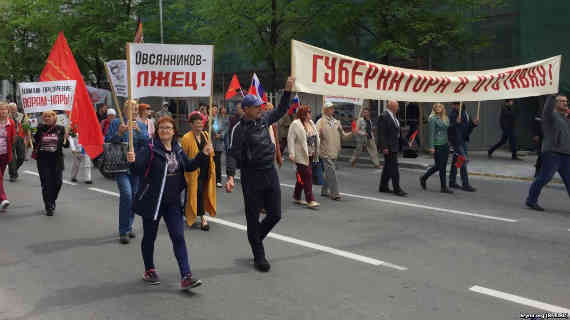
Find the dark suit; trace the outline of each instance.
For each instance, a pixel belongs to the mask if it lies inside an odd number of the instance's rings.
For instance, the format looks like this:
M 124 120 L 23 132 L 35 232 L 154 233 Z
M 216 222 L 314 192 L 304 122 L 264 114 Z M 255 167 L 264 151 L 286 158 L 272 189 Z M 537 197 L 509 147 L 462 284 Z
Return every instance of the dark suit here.
M 394 191 L 397 192 L 401 190 L 399 183 L 399 174 L 398 155 L 403 139 L 401 135 L 401 130 L 400 126 L 386 110 L 378 120 L 378 139 L 380 150 L 384 155 L 384 162 L 379 189 L 384 190 L 388 189 L 389 180 L 391 179 Z M 388 154 L 384 154 L 384 149 L 388 149 Z

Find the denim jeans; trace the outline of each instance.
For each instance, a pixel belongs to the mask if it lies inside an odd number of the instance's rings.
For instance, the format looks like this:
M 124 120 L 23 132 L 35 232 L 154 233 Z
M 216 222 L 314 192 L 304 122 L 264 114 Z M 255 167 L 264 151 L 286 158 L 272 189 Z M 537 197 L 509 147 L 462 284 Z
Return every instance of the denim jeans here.
M 460 175 L 462 182 L 462 186 L 468 186 L 469 184 L 467 164 L 468 164 L 467 144 L 464 142 L 458 145 L 456 145 L 453 156 L 450 170 L 449 183 L 451 185 L 456 184 L 457 170 L 456 164 L 458 155 L 462 155 L 466 158 L 465 161 L 460 169 Z
M 124 235 L 131 231 L 132 231 L 132 226 L 134 219 L 134 213 L 132 209 L 133 200 L 135 196 L 138 189 L 140 177 L 126 173 L 117 176 L 116 179 L 120 195 L 119 204 L 119 234 Z
M 556 172 L 558 171 L 566 187 L 566 189 L 570 198 L 570 155 L 566 155 L 549 151 L 542 153 L 542 166 L 538 174 L 538 176 L 530 186 L 529 192 L 526 202 L 532 204 L 536 204 L 540 195 L 542 188 L 550 182 Z
M 185 222 L 181 219 L 182 213 L 180 205 L 174 204 L 169 204 L 162 202 L 159 212 L 159 216 L 157 220 L 149 219 L 143 219 L 143 228 L 144 232 L 141 244 L 141 248 L 143 259 L 145 266 L 145 270 L 154 269 L 154 244 L 156 239 L 161 216 L 164 220 L 171 240 L 174 253 L 178 264 L 181 277 L 191 274 L 189 258 L 187 251 L 186 243 L 184 237 L 184 226 Z

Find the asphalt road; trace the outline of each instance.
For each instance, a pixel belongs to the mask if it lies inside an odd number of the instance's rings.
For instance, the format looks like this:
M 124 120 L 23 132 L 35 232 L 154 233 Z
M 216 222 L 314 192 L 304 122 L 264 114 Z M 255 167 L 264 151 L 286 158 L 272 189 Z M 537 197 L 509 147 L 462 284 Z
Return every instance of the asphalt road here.
M 155 258 L 162 285 L 149 287 L 141 279 L 143 268 L 140 247 L 142 225 L 138 217 L 134 225 L 139 235 L 130 245 L 120 245 L 117 238 L 118 208 L 117 188 L 114 181 L 104 179 L 94 170 L 94 184 L 64 184 L 54 218 L 43 215 L 40 187 L 34 161 L 27 161 L 22 169 L 20 181 L 4 183 L 13 206 L 0 215 L 0 319 L 482 319 L 519 319 L 523 313 L 570 312 L 570 202 L 567 193 L 559 188 L 545 188 L 539 203 L 549 211 L 541 214 L 523 207 L 529 183 L 514 181 L 471 178 L 477 193 L 457 192 L 453 195 L 440 194 L 436 175 L 429 181 L 427 192 L 420 189 L 417 171 L 402 171 L 402 187 L 411 195 L 401 198 L 377 192 L 380 169 L 342 167 L 338 169 L 344 200 L 337 202 L 320 197 L 320 186 L 314 186 L 314 193 L 321 206 L 317 211 L 294 205 L 291 201 L 294 172 L 290 164 L 280 170 L 283 195 L 283 219 L 266 242 L 266 249 L 273 269 L 265 275 L 253 269 L 245 231 L 241 187 L 230 195 L 218 189 L 218 218 L 207 233 L 195 228 L 186 231 L 192 270 L 206 284 L 189 293 L 179 292 L 179 274 L 165 226 L 161 225 L 156 245 Z

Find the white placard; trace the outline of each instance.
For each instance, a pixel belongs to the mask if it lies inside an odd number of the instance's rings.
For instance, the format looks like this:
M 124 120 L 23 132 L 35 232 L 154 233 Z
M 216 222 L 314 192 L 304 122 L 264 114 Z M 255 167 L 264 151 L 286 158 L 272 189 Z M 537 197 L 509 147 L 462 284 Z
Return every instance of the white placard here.
M 316 94 L 349 97 L 357 97 L 365 99 L 392 99 L 405 101 L 426 102 L 476 101 L 526 97 L 558 93 L 561 55 L 523 65 L 499 69 L 480 71 L 440 72 L 400 68 L 357 59 L 332 52 L 297 41 L 292 40 L 292 75 L 296 78 L 295 85 L 296 91 Z
M 126 60 L 112 60 L 105 63 L 111 81 L 115 90 L 116 95 L 122 97 L 128 97 L 127 67 L 127 63 Z
M 211 95 L 211 87 L 213 74 L 213 45 L 176 45 L 137 43 L 129 43 L 130 62 L 129 60 L 131 91 L 131 98 L 138 98 L 150 96 L 173 97 L 207 97 Z
M 71 111 L 73 106 L 76 83 L 76 80 L 66 80 L 62 81 L 50 81 L 42 82 L 20 83 L 18 84 L 24 113 L 36 113 L 53 110 Z

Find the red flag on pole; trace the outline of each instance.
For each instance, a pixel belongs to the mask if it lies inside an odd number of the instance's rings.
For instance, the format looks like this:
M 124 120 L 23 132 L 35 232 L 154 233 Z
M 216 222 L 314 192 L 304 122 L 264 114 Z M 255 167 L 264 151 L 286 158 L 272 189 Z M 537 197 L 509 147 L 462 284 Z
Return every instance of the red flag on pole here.
M 79 133 L 79 142 L 84 148 L 87 154 L 93 159 L 100 155 L 103 151 L 103 143 L 104 141 L 101 128 L 94 108 L 89 96 L 86 86 L 63 32 L 60 32 L 57 39 L 54 44 L 45 66 L 40 76 L 40 81 L 76 80 L 76 88 L 74 101 L 71 114 L 71 121 L 73 129 Z
M 139 16 L 137 23 L 137 28 L 135 34 L 134 41 L 132 42 L 137 43 L 142 43 L 144 42 L 143 31 L 143 26 Z
M 236 74 L 234 74 L 230 83 L 230 85 L 226 93 L 225 98 L 226 99 L 230 99 L 236 95 L 239 89 L 240 91 L 241 87 L 238 78 Z

